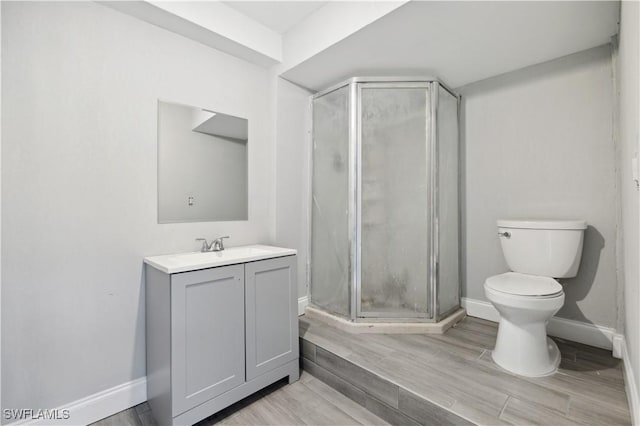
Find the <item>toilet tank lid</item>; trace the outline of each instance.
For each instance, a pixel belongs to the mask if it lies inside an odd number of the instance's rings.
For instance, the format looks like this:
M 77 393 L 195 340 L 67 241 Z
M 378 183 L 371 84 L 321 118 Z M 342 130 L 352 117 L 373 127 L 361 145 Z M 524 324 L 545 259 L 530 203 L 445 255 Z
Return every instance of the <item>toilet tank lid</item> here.
M 587 225 L 585 220 L 551 220 L 547 219 L 543 220 L 525 219 L 513 220 L 507 219 L 497 220 L 497 226 L 501 228 L 511 228 L 534 229 L 547 229 L 570 230 L 582 230 L 586 229 Z

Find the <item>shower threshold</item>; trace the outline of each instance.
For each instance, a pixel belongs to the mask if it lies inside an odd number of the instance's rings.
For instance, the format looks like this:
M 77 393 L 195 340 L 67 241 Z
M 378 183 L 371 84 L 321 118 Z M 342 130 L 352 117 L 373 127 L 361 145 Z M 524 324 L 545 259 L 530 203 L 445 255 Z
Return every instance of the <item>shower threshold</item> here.
M 454 325 L 466 317 L 466 310 L 461 308 L 451 314 L 445 318 L 438 322 L 417 322 L 409 320 L 405 321 L 401 319 L 394 319 L 393 322 L 383 322 L 378 319 L 371 321 L 367 319 L 360 319 L 354 322 L 327 312 L 309 304 L 305 309 L 305 316 L 325 323 L 344 331 L 357 334 L 367 333 L 374 334 L 442 334 Z

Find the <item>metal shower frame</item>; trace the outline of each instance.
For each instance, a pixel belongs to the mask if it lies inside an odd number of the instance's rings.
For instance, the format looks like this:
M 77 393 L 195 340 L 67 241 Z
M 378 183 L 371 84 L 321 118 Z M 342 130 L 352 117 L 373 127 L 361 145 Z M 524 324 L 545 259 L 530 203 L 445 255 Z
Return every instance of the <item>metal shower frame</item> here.
M 460 308 L 460 303 L 446 312 L 439 312 L 438 288 L 439 240 L 438 211 L 438 141 L 437 136 L 438 88 L 442 87 L 457 100 L 458 152 L 460 153 L 460 96 L 445 84 L 433 77 L 354 77 L 314 94 L 311 99 L 316 99 L 347 86 L 349 90 L 349 137 L 348 158 L 349 175 L 348 179 L 349 191 L 348 219 L 349 237 L 348 243 L 350 256 L 349 269 L 349 316 L 352 321 L 363 321 L 387 318 L 397 320 L 401 319 L 424 322 L 436 322 Z M 427 222 L 431 237 L 428 249 L 429 263 L 428 291 L 431 297 L 426 315 L 409 317 L 403 313 L 377 312 L 368 312 L 366 317 L 361 317 L 361 292 L 362 288 L 361 277 L 361 194 L 362 150 L 360 112 L 361 108 L 361 90 L 369 83 L 375 83 L 370 86 L 407 88 L 411 87 L 426 88 L 429 92 L 430 113 L 428 125 L 429 137 L 424 143 L 428 143 L 427 152 L 430 208 Z M 307 281 L 310 285 L 311 274 L 312 242 L 312 212 L 313 134 L 312 130 L 309 158 L 308 245 Z M 460 155 L 458 154 L 458 205 L 461 205 Z M 461 230 L 461 216 L 458 210 L 458 229 Z M 459 281 L 458 286 L 458 301 L 461 296 L 461 286 Z M 458 266 L 460 278 L 460 249 Z M 311 102 L 311 112 L 313 117 L 313 102 Z

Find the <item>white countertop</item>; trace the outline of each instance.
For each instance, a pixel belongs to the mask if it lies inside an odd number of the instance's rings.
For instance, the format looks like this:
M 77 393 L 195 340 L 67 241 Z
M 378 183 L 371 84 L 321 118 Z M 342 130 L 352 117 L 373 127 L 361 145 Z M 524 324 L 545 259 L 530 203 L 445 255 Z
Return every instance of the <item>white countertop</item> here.
M 144 259 L 144 263 L 168 274 L 191 271 L 234 264 L 242 263 L 297 254 L 297 250 L 263 245 L 251 245 L 249 246 L 231 247 L 219 252 L 192 252 L 146 257 Z

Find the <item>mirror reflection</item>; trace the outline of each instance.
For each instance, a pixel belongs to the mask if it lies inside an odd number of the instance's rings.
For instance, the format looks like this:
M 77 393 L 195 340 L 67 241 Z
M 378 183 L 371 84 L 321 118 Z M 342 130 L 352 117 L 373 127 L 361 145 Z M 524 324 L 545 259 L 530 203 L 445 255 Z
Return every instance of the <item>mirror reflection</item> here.
M 248 135 L 248 120 L 207 109 L 167 102 L 158 101 L 158 223 L 248 220 L 248 159 L 247 155 Z

